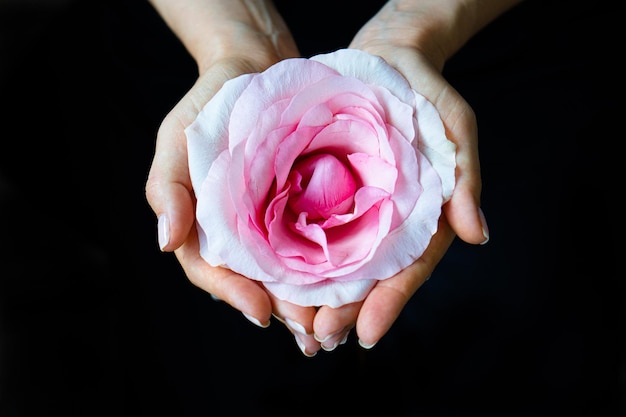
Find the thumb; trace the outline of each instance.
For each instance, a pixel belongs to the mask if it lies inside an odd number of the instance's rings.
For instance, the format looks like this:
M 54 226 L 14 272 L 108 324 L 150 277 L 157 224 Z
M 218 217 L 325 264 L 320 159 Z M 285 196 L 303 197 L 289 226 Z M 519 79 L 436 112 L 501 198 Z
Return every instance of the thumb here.
M 164 120 L 158 132 L 155 152 L 145 188 L 146 197 L 148 202 L 158 219 L 158 239 L 160 249 L 164 251 L 173 251 L 183 244 L 194 222 L 194 201 L 188 169 L 186 139 L 184 133 L 184 127 L 179 118 L 170 114 Z
M 478 202 L 479 197 L 469 189 L 461 186 L 454 193 L 450 201 L 443 206 L 444 213 L 448 222 L 459 238 L 468 243 L 473 244 L 486 244 L 489 239 L 489 230 L 485 215 Z

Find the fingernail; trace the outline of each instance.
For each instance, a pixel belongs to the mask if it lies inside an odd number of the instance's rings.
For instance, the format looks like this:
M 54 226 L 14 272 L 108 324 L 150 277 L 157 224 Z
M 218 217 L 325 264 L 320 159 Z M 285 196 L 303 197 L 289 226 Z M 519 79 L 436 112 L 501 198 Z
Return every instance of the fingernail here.
M 364 343 L 360 338 L 358 341 L 358 344 L 365 349 L 369 349 L 368 350 L 372 348 L 376 345 L 377 342 L 371 343 L 373 344 L 368 344 Z
M 268 327 L 270 323 L 269 322 L 265 324 L 261 323 L 261 321 L 254 317 L 245 313 L 242 313 L 248 320 L 257 326 L 262 328 L 266 328 Z
M 317 353 L 318 352 L 309 353 L 307 352 L 305 344 L 301 338 L 301 335 L 297 332 L 295 332 L 294 335 L 295 340 L 299 348 L 304 355 L 308 357 L 312 357 L 316 355 Z
M 341 339 L 336 339 L 333 344 L 329 346 L 324 344 L 325 343 L 321 343 L 321 348 L 329 352 L 334 350 L 340 345 L 342 345 L 346 343 L 349 335 L 349 330 L 344 332 Z
M 288 318 L 285 318 L 285 323 L 296 332 L 302 334 L 302 335 L 306 335 L 308 334 L 305 328 L 301 324 L 294 321 Z
M 158 240 L 159 246 L 162 251 L 166 247 L 169 242 L 170 237 L 169 222 L 169 217 L 165 214 L 161 214 L 158 218 Z
M 327 337 L 322 338 L 315 334 L 314 337 L 318 342 L 322 343 L 327 341 L 334 337 L 338 336 L 340 334 L 345 331 L 345 327 L 341 329 L 326 336 Z
M 479 244 L 483 245 L 489 242 L 489 229 L 486 220 L 485 216 L 481 208 L 479 208 L 479 214 L 482 227 L 482 232 L 485 239 L 484 241 Z

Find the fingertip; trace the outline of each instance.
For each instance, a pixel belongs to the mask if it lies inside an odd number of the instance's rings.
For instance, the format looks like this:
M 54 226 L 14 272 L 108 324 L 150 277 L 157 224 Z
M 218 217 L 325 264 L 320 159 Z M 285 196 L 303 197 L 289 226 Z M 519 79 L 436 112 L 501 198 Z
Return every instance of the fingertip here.
M 242 313 L 244 317 L 257 326 L 262 328 L 266 328 L 271 324 L 272 310 L 271 302 L 263 289 L 255 282 L 242 276 L 243 280 L 237 286 L 226 289 L 229 294 L 228 303 Z
M 451 201 L 444 206 L 445 219 L 458 237 L 467 243 L 485 245 L 489 240 L 489 229 L 485 214 L 480 206 L 470 194 L 464 194 L 460 193 L 452 197 Z
M 373 342 L 369 343 L 363 341 L 362 339 L 358 339 L 358 344 L 363 348 L 367 350 L 369 350 L 373 348 L 378 342 L 378 341 Z
M 227 304 L 241 313 L 249 321 L 259 327 L 264 328 L 269 327 L 272 310 L 272 304 L 264 289 L 258 283 L 227 268 L 210 266 L 199 254 L 196 247 L 192 243 L 184 245 L 176 251 L 178 258 L 183 260 L 182 265 L 190 282 L 197 287 L 208 293 L 213 300 Z
M 166 251 L 170 240 L 170 225 L 169 216 L 165 213 L 163 213 L 158 216 L 157 227 L 158 243 L 161 251 Z
M 484 239 L 480 244 L 480 245 L 484 245 L 488 243 L 490 238 L 489 231 L 489 229 L 484 212 L 483 212 L 482 208 L 479 208 L 478 210 L 481 226 L 482 232 Z
M 365 301 L 357 319 L 356 326 L 356 333 L 358 340 L 358 344 L 365 349 L 372 349 L 389 330 L 399 315 L 400 312 L 406 303 L 405 297 L 402 292 L 395 289 L 389 289 L 382 287 L 375 287 L 373 291 Z
M 242 312 L 243 316 L 247 319 L 252 323 L 259 327 L 264 328 L 270 327 L 269 326 L 271 322 L 267 320 L 262 321 L 255 317 L 251 315 L 244 312 Z

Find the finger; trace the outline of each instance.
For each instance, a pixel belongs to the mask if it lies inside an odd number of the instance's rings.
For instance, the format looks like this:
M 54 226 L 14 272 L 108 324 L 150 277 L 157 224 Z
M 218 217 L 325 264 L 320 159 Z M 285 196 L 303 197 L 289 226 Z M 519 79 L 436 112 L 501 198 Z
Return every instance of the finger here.
M 194 202 L 188 170 L 186 141 L 180 119 L 170 116 L 164 120 L 158 132 L 155 153 L 146 184 L 146 198 L 158 219 L 158 235 L 159 247 L 164 251 L 171 251 L 183 244 L 194 222 Z
M 182 245 L 191 229 L 195 219 L 193 194 L 188 164 L 187 139 L 184 130 L 197 116 L 203 103 L 208 101 L 213 92 L 206 84 L 212 85 L 216 81 L 207 76 L 199 78 L 189 91 L 165 117 L 158 130 L 154 156 L 148 176 L 145 189 L 147 201 L 158 218 L 158 235 L 160 248 L 164 251 L 172 251 Z
M 180 247 L 188 239 L 188 235 L 195 221 L 195 198 L 189 171 L 187 140 L 185 130 L 196 118 L 202 108 L 230 76 L 217 67 L 207 71 L 198 78 L 193 86 L 168 114 L 163 121 L 158 131 L 155 152 L 146 185 L 146 193 L 148 202 L 159 219 L 159 243 L 162 250 L 167 251 L 172 251 Z
M 366 298 L 357 318 L 356 331 L 360 345 L 368 349 L 372 347 L 386 334 L 400 314 L 405 305 L 422 284 L 427 280 L 451 244 L 454 238 L 454 233 L 445 220 L 441 219 L 439 223 L 439 231 L 434 235 L 430 245 L 423 255 L 415 262 L 393 277 L 379 281 Z
M 455 188 L 452 197 L 443 207 L 446 219 L 458 237 L 468 243 L 475 244 L 485 244 L 489 238 L 489 231 L 484 214 L 480 207 L 480 199 L 482 183 L 480 173 L 480 164 L 478 150 L 478 141 L 477 124 L 475 114 L 469 105 L 457 92 L 450 88 L 441 99 L 442 107 L 455 109 L 443 114 L 447 137 L 457 145 L 456 158 L 457 163 Z
M 231 66 L 217 66 L 201 75 L 193 86 L 168 114 L 159 127 L 154 155 L 145 188 L 147 201 L 157 216 L 159 245 L 162 251 L 172 251 L 182 245 L 194 222 L 195 217 L 193 192 L 189 172 L 187 148 L 187 140 L 184 129 L 194 121 L 201 109 L 217 91 L 229 77 L 238 75 L 242 72 Z
M 261 327 L 269 327 L 272 310 L 272 304 L 265 290 L 256 282 L 225 268 L 210 266 L 199 254 L 199 247 L 196 230 L 194 226 L 185 243 L 177 249 L 175 253 L 190 282 L 209 293 L 216 298 L 227 303 L 243 313 L 245 317 L 253 323 Z
M 284 324 L 287 328 L 294 336 L 294 340 L 303 354 L 308 357 L 314 357 L 320 349 L 320 343 L 314 338 L 313 327 L 313 321 L 317 310 L 313 307 L 303 307 L 279 299 L 268 292 L 268 295 L 272 303 L 273 315 L 277 320 Z
M 340 345 L 346 343 L 348 337 L 350 332 L 354 327 L 363 302 L 362 301 L 348 304 L 337 308 L 325 306 L 320 307 L 315 317 L 314 322 L 315 338 L 320 342 L 321 348 L 327 351 L 332 351 Z
M 457 235 L 464 241 L 468 243 L 485 245 L 489 240 L 489 229 L 485 215 L 478 202 L 476 202 L 477 198 L 472 191 L 458 186 L 451 199 L 443 208 L 446 217 Z

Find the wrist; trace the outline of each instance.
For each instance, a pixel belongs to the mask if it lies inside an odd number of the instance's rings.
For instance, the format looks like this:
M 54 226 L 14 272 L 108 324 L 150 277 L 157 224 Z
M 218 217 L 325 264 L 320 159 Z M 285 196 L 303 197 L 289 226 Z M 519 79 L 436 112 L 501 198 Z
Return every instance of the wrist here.
M 351 46 L 368 49 L 393 46 L 417 49 L 428 58 L 435 67 L 441 70 L 445 62 L 455 53 L 473 36 L 490 22 L 522 0 L 390 0 L 358 33 Z
M 253 65 L 260 65 L 289 56 L 297 55 L 297 48 L 286 25 L 270 0 L 248 1 L 218 0 L 150 0 L 152 4 L 198 64 L 199 73 L 203 73 L 215 63 L 226 60 L 236 60 Z

